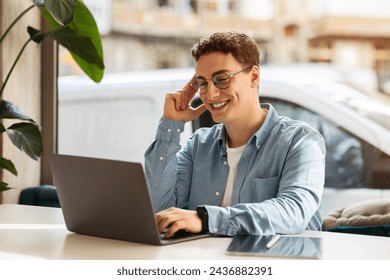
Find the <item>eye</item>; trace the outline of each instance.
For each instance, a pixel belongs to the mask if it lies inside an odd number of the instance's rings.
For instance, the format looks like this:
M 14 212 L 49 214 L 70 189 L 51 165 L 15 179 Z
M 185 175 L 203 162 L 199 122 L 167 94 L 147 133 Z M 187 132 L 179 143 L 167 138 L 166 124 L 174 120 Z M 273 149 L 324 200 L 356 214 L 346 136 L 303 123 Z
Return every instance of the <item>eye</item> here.
M 220 74 L 222 75 L 218 75 L 213 78 L 213 80 L 216 85 L 220 85 L 221 86 L 225 85 L 229 83 L 229 76 L 224 74 Z
M 205 87 L 206 86 L 207 87 L 208 82 L 205 80 L 197 80 L 196 83 L 199 87 Z

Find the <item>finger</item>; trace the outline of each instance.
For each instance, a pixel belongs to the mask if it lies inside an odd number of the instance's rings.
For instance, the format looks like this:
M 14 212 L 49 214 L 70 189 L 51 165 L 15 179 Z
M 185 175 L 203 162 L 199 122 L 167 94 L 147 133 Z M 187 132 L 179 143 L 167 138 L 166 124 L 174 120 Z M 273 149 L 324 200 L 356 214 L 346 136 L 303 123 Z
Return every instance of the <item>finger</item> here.
M 164 215 L 160 212 L 155 214 L 155 219 L 157 224 L 160 224 L 163 219 Z
M 194 91 L 194 93 L 198 90 L 192 85 L 195 81 L 196 79 L 196 75 L 195 73 L 192 77 L 186 84 L 183 88 L 184 89 L 188 92 L 190 93 Z
M 183 88 L 177 91 L 177 95 L 179 96 L 181 96 L 176 98 L 177 101 L 176 106 L 176 111 L 183 110 L 191 106 L 189 104 L 195 94 L 197 90 L 197 88 L 195 88 L 191 85 L 194 83 L 196 77 L 194 74 L 193 76 L 186 84 Z
M 175 214 L 176 212 L 175 208 L 169 208 L 155 214 L 155 218 L 160 232 L 161 232 L 166 228 L 170 227 L 171 225 L 171 224 L 175 222 L 177 218 Z
M 199 88 L 199 86 L 196 82 L 196 75 L 194 75 L 190 82 L 189 89 L 189 96 L 191 100 L 196 94 Z
M 159 232 L 163 232 L 165 229 L 170 227 L 172 222 L 170 221 L 168 217 L 166 217 L 159 221 L 161 222 L 157 224 L 159 225 L 158 226 Z
M 181 229 L 180 226 L 179 222 L 174 222 L 176 223 L 171 224 L 166 233 L 165 232 L 165 237 L 168 238 L 172 237 L 175 233 Z
M 190 108 L 190 103 L 191 99 L 189 97 L 187 92 L 184 92 L 182 96 L 181 105 L 181 110 L 187 110 L 185 109 Z
M 183 88 L 186 92 L 187 105 L 189 103 L 195 95 L 198 89 L 198 86 L 196 85 L 197 84 L 193 85 L 196 80 L 196 75 L 194 74 L 193 76 L 187 83 Z
M 169 93 L 167 95 L 166 93 L 165 103 L 165 107 L 167 104 L 170 108 L 172 105 L 175 109 L 176 107 L 176 98 L 175 93 Z
M 187 91 L 184 89 L 182 89 L 177 91 L 179 97 L 178 100 L 179 109 L 177 110 L 184 110 L 188 107 L 189 101 L 188 103 Z
M 181 107 L 182 100 L 183 98 L 182 94 L 178 91 L 179 92 L 171 93 L 169 95 L 169 99 L 173 100 L 175 109 L 176 111 L 180 111 Z
M 162 213 L 157 213 L 159 214 L 155 214 L 155 217 L 156 221 L 159 231 L 160 232 L 161 232 L 166 228 L 169 226 L 169 220 L 167 215 Z

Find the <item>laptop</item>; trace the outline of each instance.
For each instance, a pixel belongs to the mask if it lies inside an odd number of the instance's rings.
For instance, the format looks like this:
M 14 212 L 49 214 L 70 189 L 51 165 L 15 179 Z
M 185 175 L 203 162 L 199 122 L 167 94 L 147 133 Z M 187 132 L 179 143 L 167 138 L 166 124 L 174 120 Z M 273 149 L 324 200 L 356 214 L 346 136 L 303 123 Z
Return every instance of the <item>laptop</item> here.
M 56 187 L 66 226 L 68 230 L 75 233 L 156 245 L 166 245 L 210 236 L 210 234 L 178 234 L 178 236 L 167 239 L 160 234 L 155 220 L 153 207 L 143 168 L 140 163 L 67 155 L 53 154 L 50 158 L 50 165 L 54 183 Z

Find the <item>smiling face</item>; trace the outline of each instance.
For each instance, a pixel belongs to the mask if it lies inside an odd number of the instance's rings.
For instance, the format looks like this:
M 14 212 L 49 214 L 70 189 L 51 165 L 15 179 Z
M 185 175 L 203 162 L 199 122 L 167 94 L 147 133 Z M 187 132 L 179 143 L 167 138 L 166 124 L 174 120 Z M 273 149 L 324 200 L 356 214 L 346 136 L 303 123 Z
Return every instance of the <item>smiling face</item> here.
M 219 52 L 214 52 L 201 56 L 198 60 L 195 67 L 197 79 L 204 79 L 208 81 L 208 89 L 206 93 L 200 95 L 201 99 L 211 114 L 214 121 L 218 123 L 224 123 L 225 125 L 234 124 L 242 125 L 250 120 L 252 110 L 259 110 L 259 106 L 257 88 L 259 77 L 258 67 L 256 66 L 237 74 L 230 79 L 230 85 L 225 89 L 220 89 L 215 86 L 211 79 L 221 73 L 225 73 L 229 75 L 234 74 L 244 69 L 248 65 L 243 65 L 238 63 L 231 53 L 227 54 Z

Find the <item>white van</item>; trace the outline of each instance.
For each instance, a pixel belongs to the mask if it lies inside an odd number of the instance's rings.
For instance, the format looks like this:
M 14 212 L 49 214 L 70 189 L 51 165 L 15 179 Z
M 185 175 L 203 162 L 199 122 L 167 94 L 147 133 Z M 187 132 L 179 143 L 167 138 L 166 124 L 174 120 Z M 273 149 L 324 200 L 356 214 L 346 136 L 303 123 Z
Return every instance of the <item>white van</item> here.
M 101 82 L 97 84 L 84 77 L 68 76 L 59 78 L 58 85 L 58 152 L 64 154 L 71 154 L 129 161 L 143 162 L 144 152 L 154 139 L 156 129 L 162 114 L 165 94 L 182 88 L 194 73 L 193 69 L 158 70 L 112 74 L 106 74 Z M 184 133 L 183 142 L 192 132 L 192 126 L 188 123 Z

